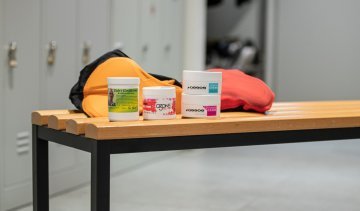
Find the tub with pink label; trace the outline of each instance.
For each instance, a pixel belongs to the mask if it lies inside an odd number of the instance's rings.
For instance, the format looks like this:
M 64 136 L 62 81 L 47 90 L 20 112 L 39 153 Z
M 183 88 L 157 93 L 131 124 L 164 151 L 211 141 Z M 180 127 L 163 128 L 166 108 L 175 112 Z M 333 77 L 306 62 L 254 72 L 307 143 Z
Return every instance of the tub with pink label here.
M 220 117 L 220 95 L 188 95 L 183 93 L 182 96 L 182 117 L 199 118 L 216 118 Z
M 176 98 L 175 87 L 165 86 L 155 86 L 153 87 L 143 87 L 143 114 L 144 120 L 169 119 L 176 119 Z

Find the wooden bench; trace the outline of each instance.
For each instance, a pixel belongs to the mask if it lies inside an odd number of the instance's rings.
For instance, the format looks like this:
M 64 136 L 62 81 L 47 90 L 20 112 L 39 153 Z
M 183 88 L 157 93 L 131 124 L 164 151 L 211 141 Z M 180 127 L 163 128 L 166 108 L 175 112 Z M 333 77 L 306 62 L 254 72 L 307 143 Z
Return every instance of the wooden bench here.
M 109 122 L 107 118 L 89 118 L 84 114 L 75 110 L 54 110 L 36 111 L 32 112 L 33 136 L 33 195 L 34 211 L 49 211 L 49 186 L 48 141 L 53 142 L 71 147 L 91 153 L 91 211 L 109 211 L 110 197 L 110 154 L 156 151 L 192 149 L 220 147 L 240 146 L 302 142 L 360 138 L 360 101 L 324 101 L 322 102 L 285 102 L 275 103 L 270 111 L 265 114 L 249 112 L 223 112 L 220 119 L 183 119 L 179 116 L 174 120 L 137 121 L 125 122 Z

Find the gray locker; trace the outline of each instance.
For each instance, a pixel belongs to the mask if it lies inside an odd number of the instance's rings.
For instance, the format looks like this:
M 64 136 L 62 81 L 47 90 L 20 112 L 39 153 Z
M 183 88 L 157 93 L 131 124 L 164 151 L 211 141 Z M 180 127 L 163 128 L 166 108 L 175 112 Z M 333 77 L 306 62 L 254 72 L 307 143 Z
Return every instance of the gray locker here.
M 169 64 L 174 54 L 164 51 L 164 55 L 158 52 L 165 49 L 166 45 L 170 41 L 159 30 L 160 25 L 164 24 L 159 16 L 166 16 L 178 12 L 173 10 L 165 14 L 160 11 L 162 7 L 159 0 L 136 0 L 132 1 L 122 0 L 103 1 L 99 0 L 66 0 L 62 1 L 54 0 L 31 0 L 27 1 L 13 0 L 0 0 L 0 42 L 2 49 L 0 53 L 0 110 L 5 111 L 0 113 L 0 210 L 10 209 L 31 201 L 31 134 L 30 115 L 31 111 L 39 109 L 53 109 L 74 108 L 68 99 L 69 90 L 78 78 L 79 72 L 84 65 L 114 47 L 122 47 L 124 51 L 142 65 L 147 71 L 156 73 L 163 68 L 167 71 L 166 62 L 161 66 L 162 61 L 161 57 L 168 57 Z M 73 187 L 89 180 L 89 154 L 70 149 L 61 145 L 50 144 L 50 169 L 51 193 Z M 160 159 L 169 152 L 144 154 L 143 158 L 136 155 L 116 156 L 112 163 L 112 171 L 126 171 L 141 166 L 145 163 Z M 9 69 L 6 60 L 8 56 L 7 48 L 11 41 L 15 41 L 17 45 L 16 55 L 17 61 L 17 68 Z M 139 11 L 147 11 L 146 15 L 139 16 Z M 171 46 L 171 50 L 178 48 Z
M 159 73 L 160 75 L 159 69 L 160 57 L 159 53 L 160 41 L 160 32 L 159 34 L 160 26 L 160 17 L 161 13 L 160 10 L 160 4 L 159 0 L 140 0 L 140 8 L 141 8 L 139 16 L 140 16 L 140 20 L 139 41 L 140 45 L 139 63 L 145 71 L 152 73 Z
M 110 2 L 101 0 L 78 0 L 79 7 L 78 8 L 78 23 L 77 32 L 78 30 L 77 38 L 78 42 L 77 49 L 77 64 L 79 65 L 77 69 L 76 74 L 78 74 L 83 67 L 87 62 L 86 61 L 90 62 L 103 54 L 111 49 L 110 46 Z M 88 60 L 87 58 L 87 49 L 89 53 Z
M 0 0 L 0 42 L 1 46 L 0 75 L 0 109 L 4 111 L 0 113 L 0 179 L 0 210 L 10 209 L 31 201 L 31 132 L 30 117 L 31 111 L 39 109 L 53 109 L 73 108 L 68 99 L 69 90 L 77 79 L 80 70 L 84 64 L 82 59 L 83 45 L 86 40 L 91 46 L 89 57 L 90 61 L 109 49 L 108 45 L 110 29 L 109 24 L 109 6 L 107 1 L 94 0 L 90 1 L 80 0 L 76 1 L 40 0 L 23 1 L 17 0 Z M 50 144 L 50 166 L 51 192 L 58 191 L 81 184 L 90 178 L 83 177 L 89 168 L 89 163 L 84 162 L 86 156 L 78 152 L 59 145 Z M 9 68 L 7 63 L 9 43 L 13 41 L 13 47 L 16 41 L 16 51 L 14 55 L 17 60 L 17 68 Z M 49 44 L 52 40 L 53 45 L 51 50 Z M 100 24 L 94 26 L 95 22 Z
M 14 0 L 2 0 L 2 6 L 3 24 L 1 24 L 3 32 L 3 37 L 1 45 L 7 48 L 3 56 L 7 57 L 10 42 L 17 42 L 13 44 L 13 53 L 16 58 L 17 66 L 10 69 L 6 59 L 1 69 L 3 75 L 2 79 L 3 91 L 1 98 L 6 99 L 2 102 L 3 106 L 3 116 L 1 119 L 4 129 L 1 139 L 4 148 L 4 152 L 2 155 L 4 159 L 4 167 L 3 208 L 8 208 L 20 205 L 21 202 L 30 201 L 31 197 L 30 183 L 31 173 L 31 134 L 30 115 L 31 111 L 39 108 L 39 26 L 39 0 L 28 1 Z
M 77 2 L 72 0 L 43 0 L 41 6 L 41 27 L 41 56 L 40 60 L 41 72 L 40 76 L 41 80 L 40 92 L 41 94 L 41 108 L 46 109 L 63 109 L 72 107 L 68 99 L 69 91 L 76 80 L 76 38 L 77 26 L 76 22 L 77 14 Z M 55 173 L 66 170 L 74 166 L 76 162 L 76 151 L 60 145 L 54 144 L 50 144 L 49 151 L 51 155 L 50 160 L 50 172 Z
M 112 48 L 119 48 L 136 61 L 140 61 L 139 40 L 139 29 L 140 31 L 139 22 L 140 20 L 139 15 L 137 15 L 140 8 L 140 4 L 139 0 L 130 0 L 132 1 L 124 0 L 111 0 L 111 42 Z
M 159 52 L 161 59 L 159 62 L 159 73 L 165 75 L 173 77 L 181 81 L 182 75 L 182 64 L 183 56 L 182 58 L 183 46 L 183 23 L 182 19 L 183 15 L 184 1 L 182 0 L 168 0 L 166 1 L 161 1 L 160 8 L 160 39 L 160 46 Z
M 112 43 L 114 47 L 119 47 L 132 58 L 148 72 L 162 74 L 181 79 L 181 75 L 183 63 L 182 60 L 183 44 L 183 23 L 182 23 L 184 8 L 184 2 L 180 0 L 135 0 L 131 1 L 123 0 L 112 0 Z
M 91 62 L 103 54 L 111 49 L 110 46 L 110 2 L 101 0 L 78 0 L 79 7 L 78 8 L 78 31 L 77 38 L 78 42 L 77 47 L 77 59 L 76 78 L 77 78 L 81 70 L 87 63 Z M 89 168 L 90 166 L 90 156 L 88 152 L 77 151 L 77 164 L 83 164 Z
M 3 176 L 4 178 L 3 172 L 4 166 L 3 168 L 4 155 L 4 151 L 3 153 L 4 148 L 3 139 L 3 122 L 1 121 L 3 118 L 3 113 L 5 112 L 0 112 L 0 210 L 3 210 L 4 205 L 3 196 Z M 4 61 L 4 59 L 0 59 L 0 107 L 0 111 L 3 111 L 3 102 L 4 100 L 2 96 L 4 96 L 3 91 L 3 72 L 5 68 Z M 4 58 L 4 53 L 5 49 L 3 45 L 3 30 L 0 26 L 0 58 Z M 3 21 L 2 12 L 1 12 L 0 13 L 0 25 L 4 25 Z M 3 11 L 2 10 L 3 6 L 2 5 L 2 1 L 0 1 L 0 11 Z
M 153 73 L 163 74 L 171 76 L 181 76 L 181 70 L 177 71 L 179 69 L 173 66 L 182 66 L 181 50 L 181 38 L 182 40 L 181 30 L 171 24 L 181 22 L 183 7 L 183 2 L 179 0 L 111 0 L 111 43 L 113 47 L 118 48 L 122 50 L 139 64 L 145 71 Z M 132 154 L 112 156 L 111 168 L 112 172 L 127 171 L 142 166 L 147 163 L 162 159 L 166 159 L 165 157 L 173 155 L 173 152 Z M 174 30 L 169 33 L 168 30 Z M 166 46 L 171 43 L 169 47 Z
M 42 15 L 41 19 L 42 23 L 41 44 L 42 49 L 41 54 L 41 101 L 42 108 L 50 109 L 67 108 L 72 107 L 68 99 L 69 91 L 71 87 L 76 81 L 76 45 L 77 47 L 76 38 L 77 26 L 76 22 L 77 14 L 77 2 L 72 0 L 64 0 L 60 1 L 56 0 L 42 0 Z M 53 54 L 53 64 L 47 60 L 51 60 Z M 53 48 L 54 55 L 51 48 Z

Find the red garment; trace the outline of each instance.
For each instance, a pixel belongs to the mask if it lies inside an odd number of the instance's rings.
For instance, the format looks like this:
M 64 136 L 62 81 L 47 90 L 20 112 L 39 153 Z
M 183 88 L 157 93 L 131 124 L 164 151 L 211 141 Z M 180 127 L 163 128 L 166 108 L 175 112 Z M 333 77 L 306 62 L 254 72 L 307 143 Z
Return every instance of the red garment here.
M 272 104 L 274 100 L 275 96 L 271 89 L 261 80 L 257 78 L 250 76 L 239 70 L 233 69 L 228 70 L 222 69 L 212 69 L 208 71 L 217 72 L 222 72 L 222 83 L 221 106 L 221 110 L 233 109 L 241 107 L 244 110 L 252 110 L 263 113 L 271 108 Z

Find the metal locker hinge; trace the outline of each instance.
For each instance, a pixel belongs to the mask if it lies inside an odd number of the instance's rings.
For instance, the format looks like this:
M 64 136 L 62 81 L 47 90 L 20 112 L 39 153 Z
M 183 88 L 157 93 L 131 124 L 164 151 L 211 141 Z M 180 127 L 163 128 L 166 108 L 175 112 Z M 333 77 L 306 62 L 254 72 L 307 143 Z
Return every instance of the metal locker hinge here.
M 83 47 L 82 58 L 82 62 L 85 66 L 86 65 L 90 62 L 90 58 L 91 44 L 91 43 L 87 41 L 85 43 L 84 41 Z
M 56 53 L 57 45 L 56 41 L 50 41 L 49 44 L 48 52 L 47 61 L 48 65 L 53 65 L 55 63 Z
M 8 52 L 8 66 L 11 68 L 16 68 L 18 63 L 17 62 L 16 55 L 17 47 L 17 43 L 13 41 L 9 43 Z

